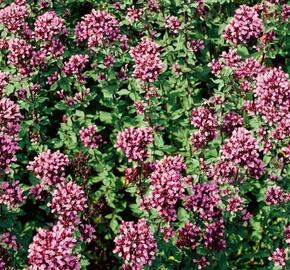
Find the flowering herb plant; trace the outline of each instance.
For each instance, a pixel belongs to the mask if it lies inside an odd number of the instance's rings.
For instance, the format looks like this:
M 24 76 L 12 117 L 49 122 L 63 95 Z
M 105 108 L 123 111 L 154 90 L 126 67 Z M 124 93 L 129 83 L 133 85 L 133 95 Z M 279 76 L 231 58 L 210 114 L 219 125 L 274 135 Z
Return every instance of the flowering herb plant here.
M 290 269 L 290 99 L 289 62 L 290 40 L 289 30 L 290 4 L 282 0 L 219 0 L 133 0 L 116 1 L 74 0 L 61 1 L 57 0 L 3 0 L 0 6 L 0 269 L 31 270 L 125 269 L 130 270 L 153 269 Z

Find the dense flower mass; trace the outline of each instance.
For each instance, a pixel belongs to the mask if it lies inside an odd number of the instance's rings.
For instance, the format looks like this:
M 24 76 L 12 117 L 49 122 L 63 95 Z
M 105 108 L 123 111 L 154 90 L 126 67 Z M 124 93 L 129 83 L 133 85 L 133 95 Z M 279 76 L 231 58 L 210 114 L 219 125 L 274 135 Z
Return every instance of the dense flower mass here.
M 5 25 L 9 31 L 14 32 L 22 30 L 26 25 L 25 21 L 28 15 L 28 10 L 26 4 L 20 1 L 19 2 L 19 3 L 15 2 L 2 9 L 0 9 L 0 23 Z
M 259 0 L 255 1 L 213 0 L 177 1 L 161 0 L 99 1 L 7 0 L 0 3 L 0 270 L 75 270 L 216 269 L 290 269 L 290 225 L 288 216 L 290 200 L 290 128 L 289 29 L 290 7 L 286 0 Z
M 63 182 L 65 183 L 60 183 L 56 185 L 56 189 L 54 191 L 52 195 L 52 200 L 50 204 L 49 202 L 49 206 L 52 210 L 52 212 L 58 215 L 60 223 L 66 227 L 75 225 L 79 223 L 79 219 L 78 215 L 86 209 L 87 205 L 87 200 L 84 192 L 81 187 L 76 184 L 72 182 Z
M 147 145 L 151 144 L 153 141 L 153 132 L 152 128 L 143 127 L 139 128 L 132 128 L 132 127 L 126 129 L 118 134 L 117 139 L 115 146 L 117 148 L 123 151 L 128 159 L 131 161 L 136 161 L 140 160 L 141 161 L 145 160 L 148 156 L 148 154 Z
M 116 237 L 114 241 L 116 246 L 113 252 L 122 258 L 124 262 L 123 267 L 124 269 L 128 269 L 141 270 L 146 265 L 150 265 L 154 259 L 157 248 L 156 242 L 150 228 L 145 219 L 140 219 L 137 223 L 131 222 L 123 222 L 119 228 L 120 234 Z
M 78 257 L 72 253 L 74 247 L 77 241 L 73 238 L 71 230 L 66 228 L 59 224 L 58 224 L 49 229 L 39 229 L 37 233 L 33 238 L 33 242 L 29 246 L 28 254 L 29 270 L 40 269 L 49 269 L 72 270 L 76 270 L 80 269 L 80 265 Z
M 253 136 L 251 135 L 249 131 L 242 127 L 234 130 L 231 137 L 228 139 L 226 141 L 222 148 L 222 157 L 223 159 L 234 163 L 243 167 L 254 177 L 259 178 L 265 171 L 263 162 L 259 158 L 258 147 L 257 142 Z
M 10 209 L 19 207 L 24 201 L 24 197 L 22 188 L 19 185 L 19 181 L 16 181 L 11 184 L 10 184 L 7 182 L 2 182 L 0 188 L 0 204 L 2 204 L 6 205 Z
M 34 25 L 35 29 L 34 30 L 34 36 L 36 40 L 49 41 L 59 35 L 65 35 L 67 34 L 67 30 L 64 23 L 64 20 L 58 16 L 57 15 L 54 11 L 49 11 L 38 17 Z
M 1 99 L 0 100 L 0 132 L 5 133 L 11 136 L 16 136 L 18 133 L 20 129 L 20 121 L 21 117 L 20 110 L 19 106 L 16 104 L 11 100 L 7 98 L 3 98 Z
M 156 209 L 162 218 L 168 221 L 176 220 L 176 204 L 180 199 L 184 191 L 183 186 L 183 179 L 181 173 L 185 168 L 184 160 L 179 156 L 167 156 L 155 164 L 155 169 L 151 175 L 151 187 L 152 191 L 148 198 L 145 198 L 145 201 L 142 203 L 148 204 Z
M 257 109 L 269 123 L 275 123 L 282 120 L 285 117 L 290 114 L 290 92 L 289 75 L 282 71 L 282 69 L 274 68 L 260 74 L 257 78 L 257 85 L 254 92 L 257 97 L 256 104 Z
M 30 161 L 28 166 L 27 169 L 33 172 L 36 177 L 40 179 L 42 184 L 45 185 L 53 185 L 63 181 L 65 178 L 65 167 L 69 164 L 69 160 L 67 156 L 58 151 L 54 152 L 50 151 L 52 150 L 48 150 L 46 151 L 41 153 L 36 157 L 35 157 L 33 161 Z
M 192 188 L 192 194 L 185 199 L 185 204 L 186 208 L 192 210 L 198 214 L 201 219 L 210 220 L 219 216 L 220 216 L 221 212 L 218 206 L 221 201 L 219 194 L 219 191 L 218 187 L 214 184 L 210 183 L 204 183 L 202 184 L 194 184 Z
M 86 147 L 93 148 L 97 148 L 104 142 L 102 136 L 98 133 L 96 125 L 95 125 L 92 124 L 85 128 L 83 127 L 80 131 L 80 139 L 84 146 Z
M 97 47 L 103 44 L 117 40 L 120 38 L 120 29 L 119 23 L 113 16 L 108 13 L 104 11 L 100 11 L 92 10 L 91 13 L 84 16 L 81 21 L 78 22 L 75 28 L 75 36 L 77 42 L 83 42 L 83 41 L 87 42 L 89 48 Z
M 225 28 L 224 37 L 227 41 L 235 44 L 240 43 L 245 43 L 249 42 L 252 38 L 257 38 L 261 35 L 262 29 L 262 22 L 254 8 L 245 5 L 241 5 L 235 12 L 234 17 L 227 27 Z
M 159 45 L 152 41 L 148 40 L 144 40 L 139 44 L 135 47 L 130 50 L 130 54 L 134 61 L 135 62 L 133 76 L 137 79 L 144 81 L 154 82 L 162 71 L 163 65 L 159 57 Z

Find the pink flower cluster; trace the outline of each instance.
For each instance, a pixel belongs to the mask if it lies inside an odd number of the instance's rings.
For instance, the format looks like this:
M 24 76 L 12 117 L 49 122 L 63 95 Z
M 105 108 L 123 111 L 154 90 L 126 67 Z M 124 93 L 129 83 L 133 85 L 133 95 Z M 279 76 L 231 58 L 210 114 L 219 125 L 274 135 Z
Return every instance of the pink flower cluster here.
M 132 23 L 133 22 L 139 21 L 143 14 L 143 10 L 141 9 L 136 8 L 133 6 L 128 8 L 127 9 L 127 16 L 126 16 L 128 20 L 128 21 Z
M 23 76 L 27 76 L 28 75 L 38 67 L 42 65 L 45 57 L 45 54 L 44 54 L 39 51 L 35 51 L 32 46 L 33 45 L 28 44 L 26 40 L 16 38 L 9 41 L 9 45 L 8 52 L 9 50 L 8 59 L 8 63 L 14 66 L 18 69 L 18 73 Z
M 68 227 L 78 225 L 80 221 L 78 215 L 82 212 L 87 208 L 87 201 L 86 196 L 82 188 L 76 184 L 72 182 L 64 182 L 56 185 L 56 189 L 52 192 L 52 201 L 47 205 L 51 208 L 51 212 L 57 214 L 59 218 L 59 221 L 63 226 Z
M 258 151 L 259 149 L 256 139 L 251 135 L 249 131 L 242 127 L 241 127 L 234 130 L 231 137 L 225 141 L 225 143 L 222 148 L 222 159 L 229 162 L 232 162 L 237 165 L 244 167 L 248 171 L 251 176 L 258 178 L 262 176 L 265 170 L 263 162 L 260 160 Z
M 243 209 L 243 205 L 244 201 L 239 195 L 235 195 L 231 197 L 230 197 L 227 202 L 226 210 L 229 212 L 234 213 L 240 211 L 244 210 Z
M 203 50 L 205 47 L 204 41 L 202 40 L 192 40 L 190 44 L 190 46 L 193 52 L 197 52 Z
M 47 269 L 72 270 L 79 270 L 80 268 L 79 258 L 73 254 L 73 249 L 76 243 L 76 241 L 73 237 L 70 229 L 66 228 L 59 224 L 55 224 L 50 230 L 46 229 L 39 229 L 37 233 L 33 238 L 33 241 L 30 245 L 28 251 L 28 260 L 29 266 L 26 270 Z
M 198 214 L 199 217 L 204 220 L 211 220 L 220 216 L 221 212 L 219 208 L 219 204 L 221 203 L 221 199 L 219 193 L 219 189 L 217 185 L 212 183 L 197 183 L 192 186 L 192 191 L 190 195 L 185 197 L 184 201 L 186 209 L 191 210 Z
M 105 44 L 109 42 L 115 41 L 120 39 L 120 29 L 119 22 L 111 15 L 104 11 L 99 11 L 94 10 L 89 14 L 85 15 L 80 22 L 78 22 L 75 28 L 75 36 L 77 42 L 81 42 L 86 41 L 89 48 L 99 47 L 101 44 Z
M 269 187 L 266 192 L 265 196 L 265 200 L 266 204 L 271 205 L 278 205 L 284 202 L 285 202 L 286 198 L 286 193 L 281 187 L 277 186 L 272 186 L 274 187 Z
M 10 77 L 8 73 L 0 71 L 0 97 L 2 96 L 4 88 L 7 86 L 10 80 Z
M 178 234 L 178 236 L 176 244 L 179 247 L 189 247 L 194 250 L 197 246 L 198 245 L 198 241 L 201 235 L 201 231 L 199 227 L 196 225 L 189 222 L 187 222 L 179 229 Z
M 82 72 L 85 68 L 89 61 L 89 56 L 87 55 L 76 54 L 76 55 L 71 56 L 69 60 L 64 63 L 63 71 L 67 76 L 72 75 L 80 76 Z
M 3 171 L 7 173 L 10 171 L 10 167 L 12 162 L 16 161 L 16 152 L 17 152 L 19 148 L 18 144 L 16 140 L 10 136 L 4 133 L 0 132 L 0 175 L 2 171 Z
M 20 122 L 21 116 L 20 111 L 20 107 L 11 100 L 7 98 L 4 98 L 0 99 L 0 132 L 11 136 L 12 137 L 17 137 L 17 135 L 20 129 Z
M 230 134 L 234 131 L 233 130 L 239 127 L 242 127 L 244 123 L 243 118 L 242 116 L 241 116 L 235 112 L 232 111 L 225 114 L 224 115 L 222 121 L 223 121 L 222 126 L 222 130 Z
M 282 267 L 286 265 L 286 250 L 283 248 L 278 248 L 273 252 L 271 257 L 269 257 L 269 260 L 273 261 L 276 267 L 277 266 L 282 266 Z
M 97 126 L 93 124 L 92 124 L 85 128 L 83 127 L 80 131 L 80 139 L 84 146 L 90 148 L 97 148 L 104 142 L 102 136 L 98 133 L 97 128 Z
M 17 251 L 18 250 L 20 245 L 17 243 L 17 239 L 16 236 L 11 234 L 12 233 L 7 232 L 6 233 L 2 233 L 0 236 L 0 241 L 3 246 L 3 243 L 6 247 L 15 251 Z
M 206 224 L 205 232 L 204 237 L 204 243 L 206 247 L 210 249 L 221 250 L 226 248 L 225 232 L 225 228 L 223 220 L 218 220 L 218 221 L 211 223 Z
M 131 222 L 125 222 L 123 221 L 119 229 L 120 233 L 114 240 L 115 244 L 115 248 L 113 252 L 117 254 L 122 258 L 124 262 L 122 269 L 126 269 L 139 270 L 143 269 L 145 265 L 150 265 L 154 259 L 157 248 L 157 244 L 151 231 L 150 228 L 145 219 L 140 219 L 137 223 Z
M 16 181 L 12 183 L 11 184 L 5 181 L 1 183 L 0 190 L 0 204 L 4 204 L 5 205 L 10 209 L 16 208 L 20 206 L 24 201 L 25 197 L 24 197 L 22 188 L 19 185 L 19 181 Z
M 54 185 L 60 182 L 64 181 L 65 177 L 65 167 L 69 164 L 69 160 L 67 156 L 58 151 L 52 153 L 50 149 L 46 151 L 41 153 L 33 159 L 35 160 L 29 162 L 27 169 L 33 172 L 36 177 L 40 179 L 43 186 L 50 185 Z
M 2 9 L 0 9 L 0 23 L 5 25 L 5 26 L 8 30 L 12 32 L 16 32 L 22 30 L 24 30 L 22 29 L 28 25 L 25 21 L 25 20 L 28 16 L 28 11 L 25 2 L 23 4 L 19 3 L 12 3 L 8 6 Z
M 81 233 L 80 240 L 86 243 L 90 243 L 92 241 L 96 239 L 96 231 L 94 227 L 92 225 L 88 224 L 81 224 L 79 227 Z
M 191 124 L 198 128 L 198 129 L 199 130 L 192 134 L 191 139 L 194 148 L 198 149 L 202 147 L 210 141 L 214 139 L 216 137 L 217 133 L 218 122 L 215 118 L 215 114 L 209 108 L 201 106 L 196 108 L 192 110 L 191 119 Z
M 235 12 L 234 17 L 229 24 L 225 29 L 224 33 L 224 37 L 227 41 L 235 44 L 242 43 L 247 43 L 252 39 L 257 38 L 261 35 L 262 31 L 262 22 L 258 15 L 258 14 L 254 8 L 245 5 L 241 5 Z
M 183 188 L 183 178 L 181 172 L 186 168 L 183 158 L 180 156 L 165 156 L 164 158 L 155 164 L 155 169 L 151 176 L 151 189 L 152 191 L 149 197 L 145 198 L 143 203 L 151 207 L 154 207 L 162 218 L 168 221 L 173 221 L 177 219 L 176 210 L 176 206 L 177 202 L 181 199 L 184 189 Z
M 117 140 L 115 146 L 115 147 L 123 151 L 128 159 L 130 160 L 128 161 L 141 161 L 145 160 L 148 156 L 148 151 L 146 147 L 153 142 L 153 132 L 152 128 L 144 127 L 138 128 L 130 127 L 121 132 L 117 135 Z
M 278 122 L 285 117 L 290 114 L 290 84 L 288 78 L 289 78 L 288 74 L 283 71 L 279 68 L 273 68 L 261 74 L 257 78 L 257 84 L 254 93 L 257 98 L 255 102 L 257 109 L 263 116 L 267 122 L 272 123 Z
M 181 27 L 181 23 L 178 19 L 177 17 L 173 16 L 169 16 L 165 18 L 165 27 L 171 31 L 176 34 L 177 33 L 178 33 Z
M 133 76 L 138 79 L 142 81 L 154 82 L 162 71 L 163 65 L 159 57 L 159 45 L 152 41 L 148 40 L 144 40 L 139 44 L 130 50 L 130 54 L 134 61 L 135 62 Z
M 55 11 L 48 11 L 42 15 L 37 18 L 34 25 L 34 38 L 37 40 L 46 41 L 50 41 L 59 35 L 65 35 L 67 34 L 67 30 L 63 19 L 56 15 Z

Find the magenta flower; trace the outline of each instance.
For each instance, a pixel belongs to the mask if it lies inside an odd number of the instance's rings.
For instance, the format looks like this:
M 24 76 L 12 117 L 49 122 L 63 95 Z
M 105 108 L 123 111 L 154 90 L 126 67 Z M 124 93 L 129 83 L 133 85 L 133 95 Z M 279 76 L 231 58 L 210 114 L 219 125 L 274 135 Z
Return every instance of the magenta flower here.
M 102 137 L 98 132 L 97 130 L 97 126 L 93 124 L 92 124 L 85 128 L 83 127 L 80 131 L 80 139 L 84 146 L 90 148 L 97 148 L 104 143 L 104 141 Z
M 131 222 L 125 222 L 123 221 L 120 227 L 120 233 L 114 240 L 115 244 L 115 248 L 113 252 L 123 259 L 123 269 L 130 269 L 139 270 L 143 269 L 145 265 L 150 265 L 155 258 L 155 254 L 157 250 L 157 245 L 153 234 L 150 229 L 149 225 L 147 224 L 145 219 L 140 219 L 137 223 Z

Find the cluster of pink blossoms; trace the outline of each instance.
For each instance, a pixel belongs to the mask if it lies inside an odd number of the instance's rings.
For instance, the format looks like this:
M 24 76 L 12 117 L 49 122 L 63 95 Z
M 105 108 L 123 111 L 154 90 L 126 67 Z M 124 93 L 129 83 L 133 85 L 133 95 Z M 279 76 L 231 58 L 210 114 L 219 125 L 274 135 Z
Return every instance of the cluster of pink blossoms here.
M 271 205 L 278 205 L 286 201 L 287 195 L 286 193 L 281 187 L 277 186 L 272 186 L 274 187 L 269 187 L 266 192 L 265 196 L 265 200 L 266 204 Z
M 20 107 L 11 100 L 7 98 L 4 98 L 0 99 L 0 131 L 1 133 L 5 133 L 11 136 L 11 137 L 15 137 L 18 133 L 20 129 L 20 122 L 21 116 L 20 111 Z
M 130 160 L 128 161 L 141 161 L 145 160 L 148 156 L 148 154 L 147 145 L 151 144 L 153 141 L 153 132 L 152 128 L 145 127 L 137 128 L 130 127 L 121 132 L 117 135 L 117 140 L 115 146 L 117 148 L 123 151 L 128 159 Z
M 205 47 L 204 41 L 202 40 L 192 40 L 190 44 L 190 48 L 194 51 L 192 52 L 197 52 L 203 50 Z
M 19 185 L 19 181 L 16 181 L 11 184 L 9 184 L 9 183 L 5 181 L 1 183 L 0 190 L 0 204 L 4 204 L 5 205 L 10 209 L 16 208 L 24 202 L 25 197 L 24 197 L 22 188 Z
M 217 250 L 221 250 L 226 248 L 225 232 L 225 228 L 223 220 L 221 219 L 222 220 L 214 221 L 216 222 L 206 224 L 205 232 L 204 237 L 204 243 L 206 247 L 206 248 L 211 249 Z
M 124 262 L 122 268 L 122 269 L 126 269 L 139 270 L 143 269 L 145 265 L 150 265 L 154 259 L 157 248 L 157 244 L 151 231 L 150 228 L 145 219 L 140 219 L 137 223 L 131 222 L 123 222 L 119 228 L 120 233 L 114 240 L 115 244 L 115 248 L 113 252 L 117 254 L 122 258 Z
M 173 16 L 169 16 L 165 18 L 165 27 L 174 33 L 178 33 L 178 31 L 179 31 L 181 27 L 181 23 L 178 19 L 177 17 Z
M 225 29 L 224 33 L 224 37 L 227 41 L 235 44 L 242 43 L 246 43 L 252 39 L 257 38 L 261 35 L 262 31 L 262 21 L 259 17 L 258 14 L 254 8 L 245 5 L 241 5 L 235 12 L 234 17 L 230 23 Z
M 263 162 L 259 159 L 258 146 L 256 139 L 251 135 L 249 131 L 242 127 L 241 127 L 234 130 L 231 137 L 225 141 L 225 143 L 222 148 L 222 160 L 228 161 L 243 167 L 248 171 L 251 176 L 258 178 L 262 176 L 265 170 Z
M 244 123 L 243 117 L 238 114 L 235 112 L 232 111 L 225 114 L 224 115 L 222 121 L 222 130 L 230 134 L 234 131 L 233 130 L 239 127 L 242 127 Z
M 104 11 L 99 11 L 93 10 L 90 14 L 85 15 L 80 22 L 78 22 L 75 28 L 75 36 L 77 42 L 81 42 L 86 41 L 89 48 L 99 47 L 101 44 L 105 44 L 120 39 L 120 29 L 119 22 L 111 15 Z
M 134 61 L 135 62 L 133 76 L 137 79 L 144 81 L 154 82 L 162 71 L 163 67 L 163 63 L 161 61 L 159 57 L 160 53 L 159 52 L 159 45 L 152 41 L 148 40 L 144 40 L 139 44 L 130 50 L 130 54 Z
M 53 210 L 50 212 L 58 214 L 59 221 L 63 226 L 68 227 L 78 225 L 80 221 L 78 215 L 82 212 L 87 208 L 87 200 L 83 189 L 76 184 L 72 182 L 64 182 L 56 185 L 56 189 L 52 192 L 52 201 L 47 205 Z
M 37 40 L 46 41 L 50 41 L 54 38 L 59 35 L 67 35 L 67 30 L 63 19 L 56 15 L 55 11 L 48 11 L 42 15 L 37 18 L 34 25 L 34 38 Z
M 71 229 L 66 228 L 59 224 L 55 224 L 50 230 L 46 229 L 39 229 L 37 233 L 33 238 L 33 241 L 30 245 L 28 251 L 28 260 L 29 266 L 26 270 L 47 269 L 72 270 L 79 270 L 80 268 L 79 258 L 73 254 L 73 249 L 77 241 L 73 238 Z
M 52 153 L 50 149 L 46 151 L 41 153 L 33 159 L 35 160 L 29 162 L 27 169 L 33 172 L 36 177 L 40 179 L 43 186 L 48 185 L 53 185 L 58 183 L 64 181 L 65 177 L 65 167 L 69 164 L 69 160 L 67 156 L 58 151 Z
M 257 98 L 255 102 L 257 109 L 263 116 L 267 122 L 271 123 L 275 123 L 280 121 L 288 115 L 290 115 L 290 84 L 288 78 L 289 78 L 288 74 L 282 71 L 282 69 L 277 68 L 273 68 L 261 74 L 257 78 L 257 84 L 254 93 Z
M 133 22 L 139 21 L 143 14 L 143 10 L 142 9 L 138 9 L 133 6 L 128 8 L 127 9 L 127 16 L 126 16 L 128 20 L 128 21 L 132 23 Z
M 24 3 L 12 3 L 6 7 L 2 9 L 0 9 L 0 23 L 4 25 L 8 30 L 12 32 L 16 32 L 22 30 L 26 27 L 27 27 L 27 22 L 26 24 L 25 20 L 28 16 L 28 12 L 27 7 L 25 3 L 25 1 L 22 2 Z
M 10 77 L 8 73 L 4 72 L 1 72 L 0 70 L 0 97 L 2 96 L 4 88 L 7 86 L 10 80 Z
M 18 250 L 20 246 L 17 242 L 17 240 L 16 236 L 11 234 L 12 233 L 6 232 L 1 234 L 0 235 L 0 244 L 5 246 L 6 248 L 11 249 L 15 251 L 17 251 Z M 0 268 L 1 270 L 1 266 Z
M 244 201 L 239 195 L 235 195 L 231 197 L 230 197 L 227 202 L 226 210 L 229 212 L 234 213 L 240 211 L 244 210 L 243 209 L 243 205 Z
M 43 65 L 44 61 L 46 55 L 40 51 L 35 51 L 34 49 L 27 41 L 23 39 L 16 38 L 9 41 L 9 45 L 8 50 L 9 51 L 8 58 L 8 63 L 14 66 L 18 69 L 18 73 L 22 76 L 26 76 L 30 74 L 32 72 L 38 67 L 42 65 Z
M 286 250 L 283 248 L 278 248 L 273 252 L 271 257 L 269 257 L 269 260 L 273 261 L 276 267 L 277 266 L 282 266 L 282 267 L 286 265 Z
M 218 124 L 217 120 L 215 118 L 215 114 L 209 108 L 200 106 L 192 110 L 191 119 L 191 124 L 198 128 L 198 131 L 197 131 L 191 135 L 191 140 L 194 147 L 194 148 L 199 149 L 215 138 L 217 134 L 217 130 Z
M 76 55 L 71 56 L 69 60 L 64 63 L 63 71 L 67 76 L 72 75 L 80 76 L 82 71 L 84 70 L 89 61 L 89 56 L 87 55 L 76 54 Z
M 19 148 L 18 144 L 16 140 L 10 136 L 4 133 L 0 132 L 0 174 L 3 171 L 7 173 L 10 171 L 10 167 L 12 162 L 16 161 L 16 152 L 17 152 Z
M 92 124 L 85 128 L 84 126 L 80 131 L 80 139 L 84 146 L 90 148 L 97 148 L 104 143 L 104 141 L 102 137 L 98 132 L 97 130 L 97 126 L 93 124 Z
M 179 247 L 189 247 L 194 250 L 197 246 L 198 245 L 198 241 L 201 235 L 201 231 L 199 227 L 196 225 L 189 222 L 186 222 L 183 227 L 180 228 L 178 232 L 178 236 L 176 244 Z
M 185 206 L 188 210 L 192 210 L 197 213 L 200 218 L 206 220 L 211 220 L 220 216 L 222 211 L 219 208 L 219 204 L 221 203 L 221 199 L 219 193 L 219 189 L 217 185 L 212 183 L 197 183 L 192 186 L 192 192 L 189 196 L 185 197 Z
M 181 173 L 186 167 L 183 158 L 180 156 L 165 156 L 164 158 L 155 164 L 155 169 L 151 175 L 151 189 L 152 191 L 149 196 L 142 201 L 143 207 L 147 208 L 154 207 L 162 218 L 168 221 L 173 221 L 177 219 L 176 210 L 176 204 L 181 198 L 184 190 L 183 185 L 183 178 Z

